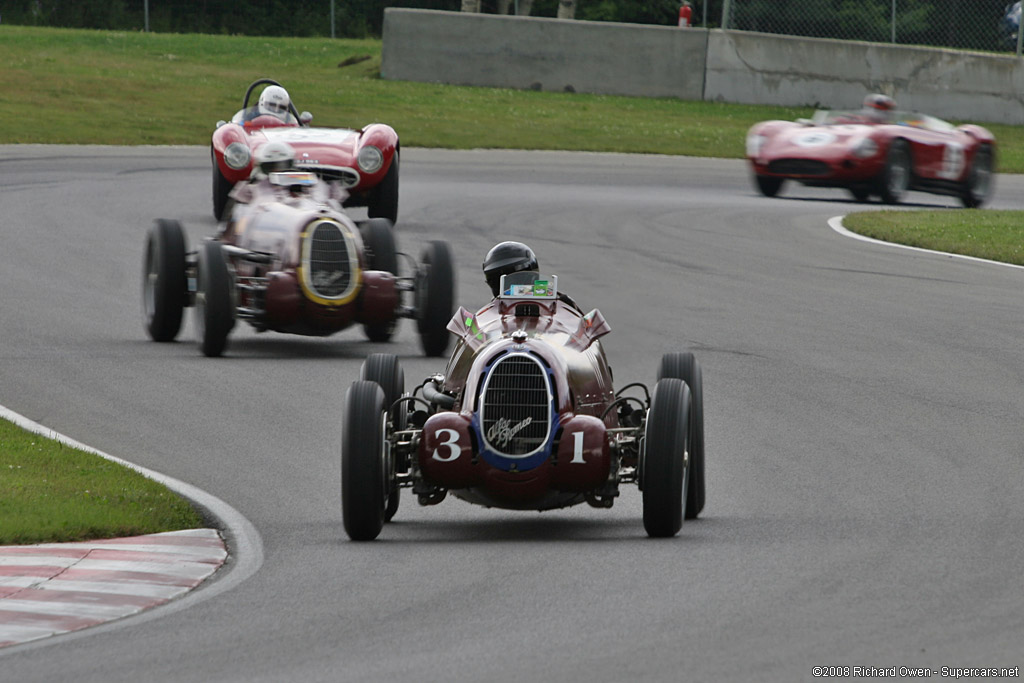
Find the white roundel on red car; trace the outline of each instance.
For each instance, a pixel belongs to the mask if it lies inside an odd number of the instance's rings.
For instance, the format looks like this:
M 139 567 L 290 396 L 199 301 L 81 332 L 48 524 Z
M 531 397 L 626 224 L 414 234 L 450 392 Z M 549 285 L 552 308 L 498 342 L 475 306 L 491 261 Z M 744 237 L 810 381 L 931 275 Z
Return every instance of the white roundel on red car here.
M 826 131 L 811 131 L 795 136 L 792 141 L 794 144 L 801 147 L 818 147 L 832 144 L 836 139 L 835 135 Z

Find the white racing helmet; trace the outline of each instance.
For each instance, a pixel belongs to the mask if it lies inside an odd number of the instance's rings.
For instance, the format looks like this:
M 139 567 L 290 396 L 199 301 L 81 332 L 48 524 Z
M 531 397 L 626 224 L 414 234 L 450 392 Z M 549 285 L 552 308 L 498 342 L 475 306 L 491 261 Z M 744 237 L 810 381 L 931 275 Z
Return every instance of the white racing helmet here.
M 271 85 L 264 89 L 260 96 L 258 103 L 258 110 L 261 115 L 272 115 L 284 122 L 288 120 L 290 105 L 290 98 L 287 92 L 283 87 L 276 85 Z
M 290 145 L 282 141 L 272 141 L 259 148 L 254 155 L 255 164 L 260 174 L 267 176 L 273 172 L 289 170 L 294 167 L 295 157 L 295 151 Z

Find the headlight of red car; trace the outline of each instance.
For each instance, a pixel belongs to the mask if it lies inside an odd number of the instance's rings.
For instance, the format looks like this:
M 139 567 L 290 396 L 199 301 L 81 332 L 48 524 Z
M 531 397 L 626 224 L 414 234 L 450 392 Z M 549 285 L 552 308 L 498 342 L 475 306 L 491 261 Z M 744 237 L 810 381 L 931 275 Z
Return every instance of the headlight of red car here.
M 251 155 L 248 146 L 240 142 L 233 142 L 226 147 L 224 154 L 224 158 L 226 165 L 235 170 L 241 170 L 247 167 L 251 159 Z
M 357 162 L 360 169 L 365 173 L 374 173 L 382 167 L 384 159 L 383 154 L 379 148 L 371 145 L 366 145 L 360 149 L 357 158 Z
M 761 148 L 767 140 L 766 136 L 759 134 L 749 134 L 746 139 L 746 153 L 748 157 L 757 157 L 760 153 Z

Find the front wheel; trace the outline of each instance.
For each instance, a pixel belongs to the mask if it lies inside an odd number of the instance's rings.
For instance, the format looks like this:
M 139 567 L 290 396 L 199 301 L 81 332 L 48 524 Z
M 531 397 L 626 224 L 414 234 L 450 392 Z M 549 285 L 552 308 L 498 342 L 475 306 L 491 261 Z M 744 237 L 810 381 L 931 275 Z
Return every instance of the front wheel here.
M 394 230 L 392 222 L 385 218 L 371 218 L 360 226 L 360 232 L 364 243 L 369 269 L 374 270 L 384 271 L 397 275 L 398 267 L 397 249 L 394 236 Z M 378 343 L 388 342 L 392 338 L 397 327 L 397 318 L 383 323 L 369 323 L 364 325 L 364 332 L 370 341 Z
M 978 208 L 990 198 L 993 187 L 993 177 L 994 157 L 991 145 L 983 144 L 977 149 L 961 195 L 962 204 L 967 208 Z
M 386 477 L 387 470 L 383 440 L 384 436 L 385 394 L 378 383 L 361 380 L 353 383 L 346 394 L 342 426 L 341 469 L 341 496 L 343 523 L 349 538 L 355 541 L 367 541 L 375 539 L 381 532 L 385 519 L 388 484 Z
M 415 292 L 417 325 L 424 354 L 428 356 L 440 356 L 444 354 L 449 344 L 449 335 L 447 326 L 454 312 L 455 291 L 454 266 L 450 246 L 445 241 L 429 241 L 422 255 Z
M 643 521 L 645 529 L 650 537 L 671 537 L 678 533 L 682 524 L 688 484 L 688 465 L 687 458 L 691 395 L 686 383 L 676 378 L 666 378 L 656 382 L 645 428 L 644 445 L 638 481 L 642 489 Z
M 691 352 L 665 354 L 662 358 L 657 377 L 658 381 L 669 376 L 680 379 L 687 383 L 691 396 L 689 443 L 689 470 L 685 512 L 685 519 L 696 519 L 705 506 L 705 480 L 703 387 L 701 366 Z
M 781 190 L 785 182 L 785 178 L 774 177 L 755 174 L 755 183 L 758 190 L 766 197 L 775 197 Z
M 216 153 L 211 150 L 212 170 L 212 185 L 213 215 L 218 221 L 226 220 L 230 202 L 229 193 L 233 188 L 234 184 L 223 175 L 217 163 Z
M 384 177 L 378 185 L 371 190 L 368 200 L 368 216 L 372 218 L 385 218 L 393 223 L 397 222 L 398 208 L 399 166 L 399 157 L 396 149 L 391 164 Z
M 377 383 L 384 390 L 386 410 L 391 411 L 391 426 L 394 431 L 403 431 L 407 425 L 407 404 L 394 406 L 395 402 L 405 394 L 404 372 L 396 355 L 384 353 L 375 353 L 367 357 L 360 369 L 360 379 Z M 398 509 L 400 501 L 400 490 L 396 478 L 389 475 L 389 482 L 385 518 L 386 522 L 391 521 Z M 395 458 L 395 471 L 405 473 L 408 469 L 408 463 Z
M 185 235 L 179 221 L 158 219 L 147 234 L 143 272 L 143 308 L 145 325 L 150 338 L 158 342 L 173 341 L 179 333 L 187 297 L 186 259 L 187 244 Z
M 195 308 L 196 331 L 200 349 L 205 356 L 214 357 L 222 355 L 227 345 L 228 336 L 235 323 L 236 308 L 234 304 L 233 281 L 224 256 L 221 243 L 216 241 L 206 241 L 199 251 L 197 270 L 197 284 Z

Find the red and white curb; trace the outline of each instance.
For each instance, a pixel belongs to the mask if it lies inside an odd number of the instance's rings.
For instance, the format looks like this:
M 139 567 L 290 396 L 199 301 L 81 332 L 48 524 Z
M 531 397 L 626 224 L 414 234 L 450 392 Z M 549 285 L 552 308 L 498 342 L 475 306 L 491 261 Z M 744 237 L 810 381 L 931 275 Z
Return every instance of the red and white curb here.
M 0 546 L 0 648 L 80 629 L 127 616 L 164 603 L 193 589 L 219 569 L 227 557 L 226 544 L 215 529 L 197 529 L 133 537 L 74 543 L 55 543 L 25 546 Z

